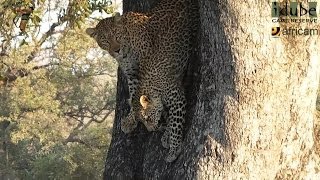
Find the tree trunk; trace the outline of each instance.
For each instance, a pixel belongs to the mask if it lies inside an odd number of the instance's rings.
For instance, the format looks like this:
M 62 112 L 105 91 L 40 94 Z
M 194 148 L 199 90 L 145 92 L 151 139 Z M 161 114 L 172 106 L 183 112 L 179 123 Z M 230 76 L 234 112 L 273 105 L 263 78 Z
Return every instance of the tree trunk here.
M 192 60 L 190 67 L 193 67 L 187 89 L 188 108 L 187 122 L 182 153 L 174 163 L 167 163 L 163 160 L 168 150 L 161 147 L 160 138 L 163 133 L 159 132 L 148 133 L 141 125 L 132 134 L 124 135 L 120 128 L 120 119 L 125 113 L 123 109 L 125 103 L 123 79 L 120 75 L 117 98 L 117 109 L 113 137 L 106 162 L 105 179 L 255 179 L 283 179 L 320 178 L 320 164 L 319 157 L 314 150 L 314 113 L 316 101 L 316 95 L 320 74 L 320 42 L 318 36 L 281 36 L 277 38 L 271 38 L 271 27 L 278 25 L 271 22 L 270 3 L 263 1 L 200 0 L 199 4 L 200 8 L 201 27 L 199 33 L 199 58 Z M 282 28 L 293 24 L 280 24 Z M 310 28 L 316 24 L 306 24 Z

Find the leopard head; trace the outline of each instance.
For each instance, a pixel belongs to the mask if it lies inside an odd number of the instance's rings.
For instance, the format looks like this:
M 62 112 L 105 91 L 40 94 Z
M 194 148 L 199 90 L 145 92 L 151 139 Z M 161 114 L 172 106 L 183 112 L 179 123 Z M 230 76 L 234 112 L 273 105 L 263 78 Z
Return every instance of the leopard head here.
M 110 55 L 116 58 L 119 56 L 121 43 L 120 42 L 120 37 L 119 35 L 122 28 L 121 16 L 120 13 L 114 13 L 116 14 L 112 17 L 103 19 L 97 24 L 95 28 L 88 28 L 86 29 L 86 33 L 91 37 L 95 39 L 99 46 L 101 48 L 108 51 Z
M 142 119 L 142 123 L 144 124 L 148 131 L 155 131 L 160 128 L 159 123 L 162 113 L 163 109 L 163 105 L 160 97 L 154 98 L 149 98 L 148 96 L 144 95 L 143 94 L 140 98 L 140 103 L 142 107 L 141 112 Z

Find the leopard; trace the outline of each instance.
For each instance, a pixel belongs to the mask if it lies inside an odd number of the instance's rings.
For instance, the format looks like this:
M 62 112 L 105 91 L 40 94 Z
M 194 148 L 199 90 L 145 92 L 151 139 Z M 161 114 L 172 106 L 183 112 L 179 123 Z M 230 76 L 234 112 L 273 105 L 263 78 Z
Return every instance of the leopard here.
M 121 119 L 121 130 L 125 133 L 131 133 L 137 126 L 139 121 L 142 122 L 148 131 L 155 131 L 164 130 L 161 140 L 162 147 L 170 149 L 164 160 L 170 162 L 175 161 L 181 152 L 183 140 L 183 131 L 186 115 L 186 101 L 185 90 L 182 83 L 190 57 L 194 50 L 194 39 L 198 26 L 198 7 L 194 0 L 163 0 L 158 3 L 156 7 L 149 12 L 145 13 L 129 12 L 122 15 L 117 14 L 113 17 L 105 19 L 99 22 L 95 28 L 87 29 L 86 32 L 97 41 L 98 45 L 103 49 L 107 50 L 111 55 L 117 59 L 120 67 L 127 75 L 130 97 L 129 99 L 131 108 L 129 113 L 125 118 Z M 166 122 L 164 126 L 159 123 L 164 116 Z
M 102 20 L 93 28 L 87 28 L 86 33 L 95 40 L 101 49 L 108 51 L 111 56 L 116 60 L 120 68 L 124 74 L 127 80 L 128 87 L 129 93 L 129 97 L 127 100 L 131 109 L 131 104 L 133 96 L 136 91 L 137 84 L 138 78 L 139 59 L 147 54 L 151 45 L 147 43 L 151 38 L 144 31 L 144 25 L 148 18 L 148 17 L 142 14 L 131 12 L 122 17 L 119 12 L 115 12 L 114 16 Z M 138 42 L 141 41 L 147 42 L 143 44 Z M 126 29 L 122 29 L 122 26 L 128 27 Z M 138 37 L 135 33 L 138 33 Z

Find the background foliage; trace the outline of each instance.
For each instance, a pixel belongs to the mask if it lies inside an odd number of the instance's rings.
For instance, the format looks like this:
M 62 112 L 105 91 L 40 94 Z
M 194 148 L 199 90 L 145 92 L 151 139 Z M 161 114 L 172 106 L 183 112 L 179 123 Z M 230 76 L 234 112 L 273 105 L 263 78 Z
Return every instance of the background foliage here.
M 92 39 L 86 35 L 84 31 L 87 26 L 92 26 L 105 15 L 104 10 L 111 10 L 106 1 L 73 0 L 68 1 L 56 0 L 43 0 L 35 1 L 36 8 L 30 17 L 25 34 L 21 33 L 18 27 L 20 22 L 21 14 L 15 11 L 17 6 L 28 6 L 31 0 L 0 0 L 0 110 L 0 179 L 101 179 L 106 151 L 109 145 L 115 102 L 116 65 L 114 60 L 105 52 L 100 50 Z

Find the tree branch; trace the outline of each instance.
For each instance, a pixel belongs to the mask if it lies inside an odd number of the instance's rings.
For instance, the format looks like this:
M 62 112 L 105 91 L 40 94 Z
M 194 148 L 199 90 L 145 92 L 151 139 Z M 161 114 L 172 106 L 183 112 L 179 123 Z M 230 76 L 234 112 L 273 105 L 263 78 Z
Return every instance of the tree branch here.
M 64 23 L 66 21 L 60 21 L 56 23 L 53 23 L 50 28 L 41 38 L 34 49 L 27 58 L 26 63 L 28 63 L 32 61 L 33 61 L 36 56 L 40 51 L 41 50 L 40 48 L 43 43 L 51 36 L 54 34 L 55 34 L 54 31 L 56 27 Z
M 92 148 L 92 145 L 91 145 L 77 137 L 70 134 L 69 137 L 62 143 L 66 145 L 68 143 L 72 142 L 76 142 L 84 145 L 90 148 Z
M 7 71 L 4 74 L 4 76 L 0 77 L 0 81 L 2 81 L 4 83 L 8 84 L 14 81 L 19 77 L 23 77 L 27 76 L 33 71 L 46 68 L 52 66 L 59 65 L 59 63 L 48 64 L 39 66 L 34 66 L 31 70 L 23 69 L 19 69 L 12 67 L 11 67 L 5 63 L 1 63 L 9 67 Z

